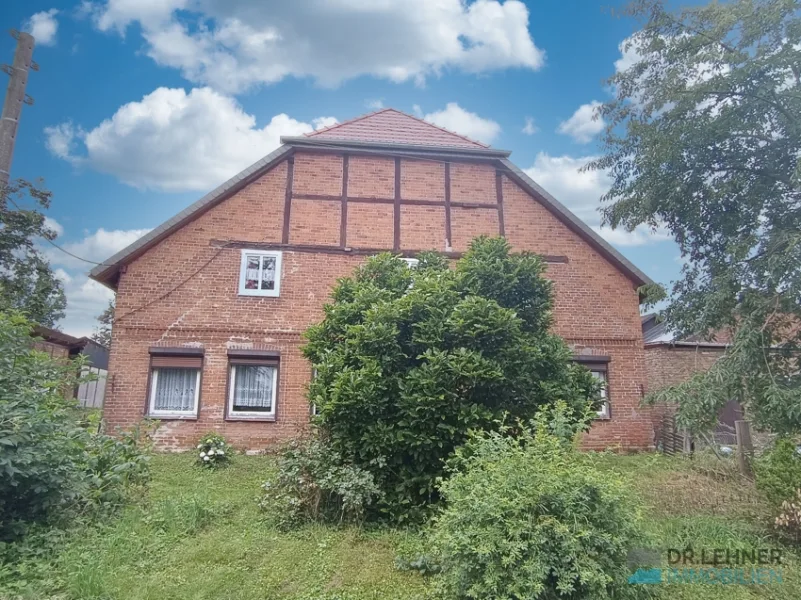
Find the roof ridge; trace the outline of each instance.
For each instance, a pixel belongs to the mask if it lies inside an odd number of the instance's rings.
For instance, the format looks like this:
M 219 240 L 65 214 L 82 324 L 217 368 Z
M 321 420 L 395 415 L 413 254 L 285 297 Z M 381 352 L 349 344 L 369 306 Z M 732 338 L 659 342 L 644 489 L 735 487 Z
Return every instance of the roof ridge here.
M 424 118 L 392 108 L 388 109 L 416 120 L 424 124 L 431 126 L 447 133 L 458 137 L 469 142 L 473 143 L 485 148 L 490 148 L 490 145 L 470 138 L 469 137 L 425 120 Z
M 490 148 L 490 145 L 473 139 L 446 128 L 430 122 L 420 117 L 397 109 L 393 107 L 385 107 L 369 113 L 364 114 L 349 120 L 316 130 L 310 133 L 305 134 L 305 137 L 313 137 L 320 133 L 329 132 L 340 127 L 351 124 L 376 115 L 387 112 L 392 112 L 412 119 L 423 124 L 459 138 L 470 143 L 483 148 Z
M 312 137 L 320 133 L 326 132 L 364 119 L 384 112 L 391 111 L 400 112 L 390 107 L 386 107 L 367 113 L 363 114 L 348 120 L 315 130 L 312 132 L 305 134 L 305 137 Z

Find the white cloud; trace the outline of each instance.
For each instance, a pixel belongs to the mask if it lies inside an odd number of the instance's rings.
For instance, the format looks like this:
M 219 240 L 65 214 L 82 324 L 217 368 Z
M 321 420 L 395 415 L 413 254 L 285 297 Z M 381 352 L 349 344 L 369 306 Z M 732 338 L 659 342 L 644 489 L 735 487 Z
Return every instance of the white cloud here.
M 54 272 L 55 277 L 62 281 L 62 283 L 66 285 L 72 282 L 73 277 L 62 268 L 56 268 Z
M 93 233 L 88 233 L 79 241 L 60 244 L 63 248 L 72 254 L 95 263 L 99 263 L 126 247 L 150 231 L 149 229 L 116 230 L 108 230 L 100 228 Z M 49 259 L 51 264 L 74 269 L 78 268 L 91 269 L 93 265 L 72 257 L 56 248 L 51 247 L 44 250 Z
M 466 111 L 453 101 L 446 105 L 445 109 L 425 115 L 424 119 L 436 125 L 478 141 L 489 144 L 497 137 L 501 130 L 500 125 L 492 120 L 483 118 L 476 114 Z
M 412 107 L 414 115 L 415 115 L 421 118 L 423 117 L 423 112 L 421 106 L 418 104 L 413 104 L 413 107 Z
M 606 227 L 601 228 L 600 199 L 611 188 L 612 180 L 608 173 L 601 171 L 580 171 L 581 168 L 596 157 L 552 156 L 541 151 L 537 156 L 533 165 L 523 171 L 609 242 L 618 246 L 638 246 L 672 239 L 668 232 L 662 229 L 652 232 L 646 227 L 641 226 L 631 233 L 621 229 L 612 230 Z
M 559 124 L 558 133 L 569 135 L 576 141 L 580 143 L 588 143 L 599 133 L 605 128 L 605 121 L 598 115 L 598 109 L 603 105 L 597 101 L 593 101 L 589 103 L 581 105 L 569 119 Z
M 617 46 L 621 54 L 620 58 L 616 60 L 614 64 L 616 72 L 622 72 L 627 70 L 639 62 L 642 58 L 642 54 L 640 50 L 640 41 L 638 37 L 639 31 L 625 39 Z
M 49 9 L 51 10 L 35 13 L 25 24 L 23 28 L 35 38 L 35 44 L 41 46 L 50 46 L 55 45 L 58 26 L 58 22 L 55 16 L 60 12 L 56 9 Z
M 335 117 L 320 117 L 312 120 L 312 124 L 315 130 L 326 128 L 335 125 L 339 122 Z
M 73 279 L 64 285 L 67 299 L 67 306 L 64 319 L 59 323 L 59 328 L 70 334 L 78 337 L 91 335 L 98 323 L 96 319 L 108 305 L 109 300 L 114 297 L 114 293 L 109 289 L 84 275 Z
M 63 283 L 67 300 L 65 316 L 59 326 L 67 333 L 78 336 L 90 335 L 96 325 L 96 318 L 106 307 L 113 294 L 109 289 L 88 278 L 88 271 L 94 266 L 66 254 L 51 246 L 43 246 L 42 250 L 54 268 L 54 273 Z M 116 230 L 108 230 L 101 228 L 91 233 L 85 232 L 84 237 L 76 241 L 62 244 L 63 248 L 73 254 L 94 262 L 102 262 L 147 233 L 150 229 Z
M 44 226 L 54 232 L 58 236 L 63 235 L 64 231 L 63 226 L 55 219 L 46 215 L 44 218 Z
M 539 130 L 535 123 L 534 119 L 531 117 L 526 117 L 524 126 L 521 132 L 527 135 L 532 135 L 538 132 Z
M 127 184 L 140 188 L 174 192 L 192 190 L 209 190 L 258 160 L 279 146 L 281 136 L 298 136 L 336 121 L 333 117 L 322 117 L 313 121 L 314 125 L 293 119 L 285 114 L 277 114 L 262 128 L 257 128 L 255 116 L 245 113 L 236 101 L 209 88 L 194 88 L 188 94 L 182 89 L 158 88 L 138 102 L 132 102 L 119 108 L 113 116 L 87 132 L 68 123 L 46 128 L 46 146 L 53 154 L 74 164 L 110 174 Z
M 75 144 L 75 139 L 83 136 L 83 132 L 77 128 L 70 122 L 65 122 L 55 126 L 49 127 L 45 127 L 44 132 L 46 136 L 45 144 L 47 149 L 55 156 L 70 161 L 74 160 L 72 154 Z
M 469 3 L 459 0 L 408 0 L 404 2 L 349 0 L 308 0 L 301 2 L 269 2 L 258 0 L 107 0 L 93 15 L 98 29 L 123 33 L 131 23 L 139 23 L 146 44 L 145 52 L 159 64 L 179 69 L 188 80 L 236 93 L 255 85 L 275 83 L 287 77 L 308 77 L 327 87 L 359 76 L 370 75 L 398 82 L 413 81 L 419 84 L 451 67 L 475 74 L 509 68 L 539 69 L 544 63 L 544 52 L 536 46 L 528 30 L 529 12 L 520 0 L 479 0 Z
M 368 109 L 373 110 L 379 110 L 384 108 L 383 99 L 373 99 L 365 101 L 365 105 Z

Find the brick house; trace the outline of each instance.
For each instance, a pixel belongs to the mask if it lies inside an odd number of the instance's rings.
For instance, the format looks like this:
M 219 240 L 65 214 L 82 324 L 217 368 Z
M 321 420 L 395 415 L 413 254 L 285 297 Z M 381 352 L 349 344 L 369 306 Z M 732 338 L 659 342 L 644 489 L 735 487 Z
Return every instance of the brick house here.
M 731 340 L 730 335 L 724 331 L 719 331 L 713 340 L 706 340 L 696 336 L 678 339 L 668 330 L 664 321 L 659 321 L 656 314 L 642 315 L 642 323 L 648 390 L 653 391 L 683 382 L 696 373 L 707 371 L 723 355 Z M 715 437 L 719 441 L 725 443 L 734 443 L 734 422 L 744 418 L 743 407 L 735 400 L 730 400 L 723 408 L 719 414 Z M 664 413 L 666 407 L 662 407 L 655 412 Z
M 505 236 L 516 250 L 542 254 L 556 287 L 555 330 L 571 345 L 577 358 L 607 382 L 607 405 L 585 440 L 586 447 L 648 448 L 654 444 L 650 414 L 638 407 L 647 382 L 637 288 L 651 280 L 508 160 L 509 152 L 497 150 L 389 108 L 301 137 L 283 138 L 281 147 L 213 191 L 92 271 L 91 277 L 118 292 L 104 417 L 110 427 L 129 427 L 146 415 L 163 420 L 157 436 L 162 449 L 185 449 L 208 430 L 216 430 L 241 447 L 260 449 L 297 433 L 310 419 L 304 391 L 312 369 L 299 350 L 304 329 L 322 318 L 322 309 L 336 278 L 350 274 L 366 257 L 383 250 L 410 257 L 427 248 L 458 258 L 476 235 Z

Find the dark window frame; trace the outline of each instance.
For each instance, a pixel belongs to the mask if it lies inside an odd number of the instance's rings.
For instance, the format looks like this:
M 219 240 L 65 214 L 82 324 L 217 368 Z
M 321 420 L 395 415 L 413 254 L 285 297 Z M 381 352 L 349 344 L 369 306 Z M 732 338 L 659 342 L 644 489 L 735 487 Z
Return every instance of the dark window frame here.
M 151 347 L 148 351 L 150 356 L 145 394 L 144 414 L 147 418 L 161 420 L 173 420 L 196 421 L 200 412 L 202 401 L 202 390 L 205 352 L 203 348 L 191 347 Z M 154 379 L 154 371 L 165 368 L 177 368 L 198 370 L 196 399 L 194 405 L 194 411 L 190 413 L 169 412 L 165 411 L 160 413 L 154 411 L 151 407 L 154 391 L 152 387 L 157 375 Z
M 608 421 L 612 420 L 612 410 L 610 388 L 610 370 L 609 365 L 611 361 L 611 357 L 607 355 L 573 355 L 573 361 L 580 364 L 590 371 L 593 372 L 603 373 L 603 378 L 605 385 L 605 398 L 603 402 L 604 409 L 598 411 L 594 419 L 600 421 Z
M 280 352 L 267 350 L 240 349 L 240 350 L 228 350 L 228 359 L 226 380 L 224 421 L 249 422 L 273 422 L 277 420 L 280 395 L 280 389 L 281 367 Z M 275 368 L 275 374 L 272 413 L 246 415 L 234 413 L 232 399 L 233 401 L 235 369 L 238 366 L 267 366 Z

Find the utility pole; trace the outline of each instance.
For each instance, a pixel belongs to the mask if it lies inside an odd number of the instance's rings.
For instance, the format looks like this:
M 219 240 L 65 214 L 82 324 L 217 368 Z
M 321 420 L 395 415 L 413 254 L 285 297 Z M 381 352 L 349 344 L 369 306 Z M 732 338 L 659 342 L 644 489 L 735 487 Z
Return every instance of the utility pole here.
M 12 66 L 5 64 L 1 67 L 10 77 L 0 122 L 0 189 L 9 183 L 10 171 L 17 131 L 23 103 L 33 104 L 33 99 L 25 93 L 29 69 L 38 70 L 38 66 L 32 61 L 32 56 L 35 42 L 33 36 L 27 33 L 11 30 L 11 35 L 17 40 L 17 44 Z

